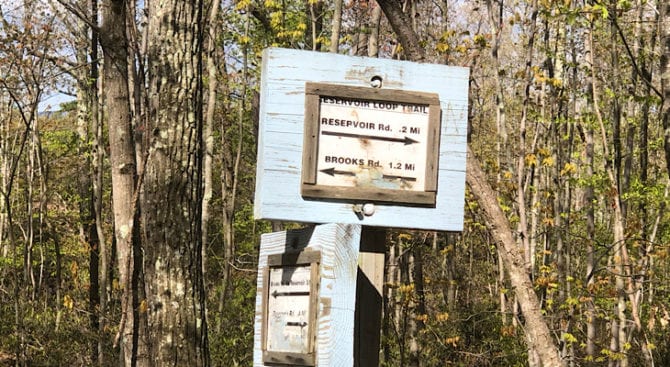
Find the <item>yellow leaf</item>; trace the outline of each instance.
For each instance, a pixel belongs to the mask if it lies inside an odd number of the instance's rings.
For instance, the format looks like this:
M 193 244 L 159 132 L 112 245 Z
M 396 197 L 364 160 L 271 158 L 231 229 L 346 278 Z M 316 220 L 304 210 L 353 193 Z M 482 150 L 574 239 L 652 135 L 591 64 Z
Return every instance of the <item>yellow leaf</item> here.
M 70 271 L 73 278 L 76 278 L 78 274 L 78 266 L 77 262 L 72 262 L 70 265 Z
M 437 51 L 442 53 L 447 52 L 450 48 L 449 43 L 439 42 L 436 47 Z
M 483 48 L 487 46 L 487 42 L 486 37 L 480 34 L 477 35 L 476 34 L 473 40 L 475 44 L 480 47 Z
M 449 319 L 449 314 L 447 313 L 438 313 L 436 316 L 436 320 L 439 322 L 446 321 Z
M 415 286 L 413 283 L 409 283 L 411 284 L 402 285 L 398 288 L 399 292 L 404 293 L 410 293 L 414 291 Z
M 265 0 L 264 3 L 265 6 L 269 8 L 279 7 L 280 5 L 277 1 L 273 0 Z
M 147 311 L 148 307 L 148 305 L 146 299 L 143 299 L 138 307 L 138 309 L 140 313 L 144 313 Z
M 554 161 L 553 157 L 548 156 L 542 160 L 542 165 L 550 167 L 554 165 L 555 161 Z
M 404 240 L 408 241 L 412 239 L 412 235 L 407 233 L 402 233 L 398 235 L 398 239 L 400 240 Z
M 66 294 L 64 297 L 63 302 L 63 306 L 67 308 L 68 309 L 72 309 L 74 304 L 74 302 L 72 298 L 68 295 Z
M 531 153 L 532 154 L 527 154 L 525 158 L 526 165 L 530 166 L 534 166 L 537 165 L 537 157 L 536 155 Z
M 241 10 L 245 9 L 250 5 L 251 1 L 249 0 L 239 0 L 237 4 L 236 3 L 236 8 L 237 10 Z
M 454 347 L 457 347 L 457 343 L 460 341 L 460 336 L 453 336 L 455 337 L 446 338 L 445 341 L 446 344 L 450 344 Z
M 568 332 L 564 333 L 563 334 L 562 338 L 565 342 L 569 343 L 573 343 L 577 342 L 577 339 L 570 333 L 566 333 Z
M 572 174 L 576 172 L 576 165 L 572 163 L 567 163 L 563 166 L 565 167 L 560 171 L 560 175 L 568 175 Z
M 546 226 L 552 226 L 554 225 L 554 221 L 553 218 L 548 217 L 544 217 L 542 221 L 542 224 Z

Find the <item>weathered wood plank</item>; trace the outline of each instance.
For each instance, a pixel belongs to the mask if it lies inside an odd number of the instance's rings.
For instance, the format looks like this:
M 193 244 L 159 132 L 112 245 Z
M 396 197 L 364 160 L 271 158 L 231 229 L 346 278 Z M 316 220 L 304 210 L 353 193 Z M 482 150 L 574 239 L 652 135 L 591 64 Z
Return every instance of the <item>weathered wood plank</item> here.
M 295 185 L 299 188 L 300 172 L 296 170 L 293 176 L 280 171 L 268 170 L 265 177 L 271 184 L 266 193 L 265 206 L 261 208 L 256 208 L 256 216 L 269 218 L 281 212 L 283 216 L 289 217 L 300 218 L 300 221 L 318 223 L 328 223 L 334 214 L 344 222 L 363 222 L 367 225 L 374 226 L 388 227 L 390 223 L 395 223 L 399 221 L 399 215 L 403 220 L 396 227 L 432 230 L 436 223 L 443 227 L 450 228 L 460 228 L 462 224 L 463 197 L 459 202 L 455 203 L 452 212 L 445 209 L 431 212 L 439 218 L 426 217 L 426 212 L 424 208 L 408 207 L 399 208 L 390 206 L 376 205 L 375 214 L 360 221 L 353 211 L 353 205 L 332 202 L 310 203 L 311 211 L 305 217 L 304 206 L 299 206 L 283 199 L 277 192 L 287 185 Z M 457 191 L 462 188 L 454 183 L 454 186 L 446 185 L 441 186 L 437 199 L 438 203 L 443 192 Z M 452 175 L 454 180 L 460 176 L 456 171 L 439 171 L 440 179 L 444 179 L 446 175 Z

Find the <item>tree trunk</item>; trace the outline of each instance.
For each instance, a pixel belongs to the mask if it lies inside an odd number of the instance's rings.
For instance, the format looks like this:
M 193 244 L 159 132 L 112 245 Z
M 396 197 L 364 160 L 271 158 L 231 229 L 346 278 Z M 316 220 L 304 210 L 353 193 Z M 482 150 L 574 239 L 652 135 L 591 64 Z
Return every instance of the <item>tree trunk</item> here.
M 306 16 L 308 21 L 309 31 L 305 38 L 305 43 L 308 49 L 315 51 L 319 51 L 321 48 L 321 44 L 320 35 L 323 29 L 323 11 L 324 5 L 323 0 L 305 0 Z
M 207 45 L 206 54 L 206 59 L 208 78 L 208 88 L 206 110 L 204 121 L 203 142 L 204 140 L 203 178 L 202 221 L 202 263 L 203 273 L 206 274 L 207 249 L 208 226 L 210 218 L 209 211 L 209 205 L 212 197 L 213 185 L 212 176 L 213 178 L 212 166 L 214 151 L 214 138 L 213 133 L 214 115 L 216 108 L 218 81 L 217 76 L 218 72 L 216 64 L 216 43 L 218 31 L 218 17 L 220 5 L 220 0 L 213 0 L 209 12 Z
M 123 292 L 121 306 L 121 321 L 115 344 L 120 341 L 120 358 L 125 366 L 143 365 L 146 361 L 138 362 L 139 318 L 132 300 L 136 290 L 135 286 L 139 269 L 135 267 L 137 228 L 135 221 L 136 207 L 135 193 L 136 181 L 136 168 L 134 144 L 131 125 L 130 106 L 130 99 L 128 87 L 128 43 L 126 33 L 126 0 L 106 0 L 103 9 L 100 41 L 104 55 L 104 77 L 106 84 L 106 96 L 109 125 L 110 158 L 112 185 L 112 201 L 113 207 L 115 239 L 117 250 L 120 283 Z
M 396 310 L 396 303 L 394 299 L 395 290 L 399 282 L 397 279 L 398 268 L 397 243 L 392 242 L 387 252 L 386 256 L 384 276 L 385 278 L 384 283 L 390 285 L 385 287 L 383 294 L 382 335 L 398 335 L 397 330 L 396 321 L 398 320 Z M 390 342 L 382 342 L 382 360 L 387 364 L 392 363 L 392 348 Z
M 427 314 L 426 309 L 425 289 L 423 265 L 424 249 L 428 242 L 428 238 L 432 238 L 429 233 L 425 233 L 421 241 L 415 241 L 411 251 L 410 260 L 410 284 L 414 285 L 414 293 L 410 316 L 410 322 L 412 330 L 410 334 L 411 341 L 410 350 L 410 366 L 414 367 L 418 367 L 422 365 L 421 360 L 421 347 L 419 341 L 419 336 L 424 332 L 425 326 L 423 317 Z
M 425 60 L 425 50 L 420 46 L 419 37 L 412 27 L 412 23 L 409 17 L 403 11 L 399 2 L 390 0 L 378 0 L 377 3 L 378 3 L 394 31 L 398 37 L 404 49 L 405 55 L 408 60 L 418 62 Z
M 100 291 L 99 264 L 99 242 L 97 236 L 95 216 L 91 167 L 89 145 L 90 141 L 89 132 L 89 123 L 91 115 L 90 103 L 94 100 L 88 95 L 92 89 L 81 85 L 79 96 L 77 124 L 78 142 L 78 153 L 80 157 L 86 157 L 79 162 L 79 185 L 78 189 L 79 201 L 79 216 L 81 237 L 82 243 L 88 246 L 89 252 L 89 319 L 91 330 L 97 332 L 99 328 Z M 97 362 L 99 337 L 91 342 L 91 360 Z
M 664 132 L 665 132 L 664 141 L 666 164 L 669 177 L 670 175 L 670 5 L 667 1 L 659 0 L 660 10 L 660 18 L 659 18 L 661 45 L 660 54 L 661 52 L 660 73 L 661 77 L 662 107 L 662 117 Z
M 502 76 L 503 71 L 501 68 L 499 54 L 500 45 L 502 37 L 503 15 L 503 6 L 504 0 L 495 0 L 496 4 L 494 4 L 494 0 L 486 0 L 486 5 L 489 17 L 489 26 L 491 30 L 491 37 L 493 41 L 491 47 L 491 56 L 493 63 L 492 68 L 494 69 L 492 73 L 495 79 L 496 95 L 496 127 L 497 131 L 496 142 L 496 155 L 498 172 L 504 171 L 511 162 L 506 157 L 507 142 L 508 138 L 506 118 L 505 97 L 505 87 L 503 83 Z M 521 135 L 526 134 L 523 130 Z
M 203 21 L 203 1 L 187 2 L 175 0 L 149 3 L 147 8 L 149 17 L 147 58 L 149 95 L 148 120 L 152 140 L 144 174 L 142 205 L 144 263 L 147 303 L 140 303 L 140 309 L 148 313 L 148 343 L 150 355 L 155 366 L 209 366 L 209 355 L 205 312 L 206 302 L 202 265 L 202 166 L 204 150 L 203 137 L 203 87 L 202 83 Z
M 99 31 L 94 27 L 91 31 L 90 56 L 90 69 L 88 91 L 90 114 L 90 129 L 88 133 L 91 145 L 89 151 L 91 156 L 90 160 L 91 194 L 95 235 L 99 247 L 98 252 L 98 265 L 99 269 L 98 278 L 99 291 L 98 328 L 97 355 L 97 362 L 99 366 L 105 366 L 105 341 L 104 334 L 107 323 L 107 306 L 111 291 L 111 284 L 108 270 L 111 262 L 109 247 L 106 242 L 103 227 L 102 210 L 103 192 L 102 188 L 103 176 L 103 151 L 101 146 L 103 139 L 102 119 L 99 106 L 100 102 L 99 63 L 98 49 L 99 45 Z M 91 0 L 91 24 L 98 26 L 98 0 Z
M 562 362 L 558 359 L 558 351 L 547 324 L 544 319 L 537 296 L 534 292 L 533 285 L 526 271 L 525 262 L 517 247 L 511 231 L 509 223 L 498 203 L 496 194 L 488 184 L 485 176 L 472 152 L 468 148 L 467 173 L 467 183 L 483 209 L 485 218 L 496 241 L 503 261 L 509 275 L 511 285 L 515 290 L 523 314 L 525 318 L 525 330 L 529 347 L 537 353 L 542 366 L 561 366 Z
M 586 274 L 585 274 L 587 293 L 591 297 L 592 291 L 595 284 L 595 272 L 597 267 L 595 243 L 596 242 L 595 219 L 595 206 L 594 202 L 595 198 L 594 189 L 592 185 L 588 185 L 585 189 L 584 198 L 584 204 L 586 207 L 586 239 L 587 243 L 586 254 Z M 593 299 L 588 299 L 586 307 L 586 324 L 587 328 L 586 343 L 586 355 L 592 358 L 596 358 L 596 321 L 597 313 L 596 306 Z M 594 175 L 594 159 L 595 155 L 594 146 L 593 127 L 587 126 L 585 130 L 585 156 L 587 180 L 592 180 Z
M 382 13 L 381 6 L 372 4 L 373 8 L 371 17 L 370 22 L 370 33 L 368 41 L 368 57 L 378 57 L 379 51 L 379 38 L 381 19 Z
M 92 122 L 96 117 L 97 110 L 92 106 L 97 105 L 97 85 L 98 73 L 97 50 L 98 46 L 97 29 L 93 29 L 87 42 L 90 48 L 79 50 L 76 55 L 78 64 L 84 65 L 88 63 L 88 56 L 91 60 L 89 69 L 82 69 L 77 76 L 78 87 L 77 122 L 78 145 L 76 150 L 81 158 L 78 169 L 80 173 L 78 184 L 80 232 L 82 243 L 89 247 L 89 323 L 92 332 L 98 334 L 98 338 L 92 338 L 90 345 L 90 355 L 91 361 L 97 361 L 99 366 L 103 364 L 102 344 L 103 340 L 100 325 L 103 320 L 101 302 L 101 284 L 104 290 L 104 283 L 100 283 L 100 243 L 97 230 L 98 226 L 95 208 L 93 159 L 95 159 L 92 142 L 96 124 Z M 97 0 L 91 0 L 91 23 L 97 25 Z M 78 23 L 80 33 L 88 35 L 88 25 L 81 19 Z
M 528 112 L 531 97 L 530 92 L 533 81 L 533 76 L 531 71 L 531 67 L 533 63 L 534 43 L 536 33 L 537 5 L 537 1 L 533 1 L 530 6 L 531 17 L 530 32 L 527 49 L 524 72 L 525 77 L 524 96 L 521 117 L 518 130 L 519 138 L 519 143 L 517 163 L 517 200 L 516 204 L 519 216 L 518 231 L 520 246 L 523 252 L 526 269 L 528 275 L 532 280 L 532 256 L 533 252 L 530 246 L 530 236 L 535 237 L 535 233 L 529 233 L 526 206 L 526 191 L 528 186 L 526 172 L 526 139 Z M 528 350 L 530 366 L 535 356 L 534 351 Z
M 343 0 L 334 0 L 334 12 L 332 22 L 332 28 L 331 32 L 330 47 L 329 51 L 332 53 L 338 53 L 339 45 L 340 32 L 342 19 L 342 6 Z

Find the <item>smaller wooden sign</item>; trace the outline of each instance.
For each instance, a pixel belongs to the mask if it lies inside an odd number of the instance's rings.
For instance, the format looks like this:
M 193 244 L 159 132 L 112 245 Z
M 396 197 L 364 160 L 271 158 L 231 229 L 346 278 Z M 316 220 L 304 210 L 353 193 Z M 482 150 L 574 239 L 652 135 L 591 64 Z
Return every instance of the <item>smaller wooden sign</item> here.
M 268 265 L 265 275 L 265 283 L 263 293 L 263 363 L 277 363 L 304 366 L 314 366 L 316 360 L 315 355 L 316 321 L 319 280 L 319 271 L 320 253 L 316 251 L 306 251 L 296 254 L 280 254 L 268 256 Z
M 301 192 L 303 197 L 370 202 L 382 202 L 435 207 L 436 199 L 440 129 L 440 108 L 438 94 L 432 93 L 360 87 L 308 82 L 305 88 L 305 125 Z

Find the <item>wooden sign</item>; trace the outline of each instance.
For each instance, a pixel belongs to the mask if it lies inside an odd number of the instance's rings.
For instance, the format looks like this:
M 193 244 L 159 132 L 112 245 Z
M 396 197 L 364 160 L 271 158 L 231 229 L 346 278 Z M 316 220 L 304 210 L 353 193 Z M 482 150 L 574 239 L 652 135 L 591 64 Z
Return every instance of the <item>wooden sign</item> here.
M 361 240 L 361 226 L 348 224 L 325 224 L 302 229 L 268 233 L 261 235 L 254 330 L 254 346 L 253 367 L 266 367 L 284 365 L 329 367 L 354 366 L 354 333 L 359 251 Z
M 440 117 L 439 99 L 436 94 L 364 87 L 354 87 L 331 84 L 307 83 L 305 94 L 305 124 L 302 175 L 302 197 L 337 199 L 349 199 L 362 202 L 384 202 L 434 206 L 436 197 Z
M 356 224 L 372 226 L 451 231 L 462 231 L 464 211 L 469 72 L 467 68 L 296 50 L 269 48 L 263 54 L 259 118 L 259 135 L 254 214 L 255 218 L 299 222 Z
M 268 267 L 265 275 L 266 283 L 264 287 L 263 310 L 264 314 L 263 333 L 263 360 L 267 363 L 277 363 L 307 366 L 314 366 L 315 360 L 315 346 L 316 312 L 318 295 L 320 252 L 310 251 L 291 255 L 271 255 L 268 259 Z

